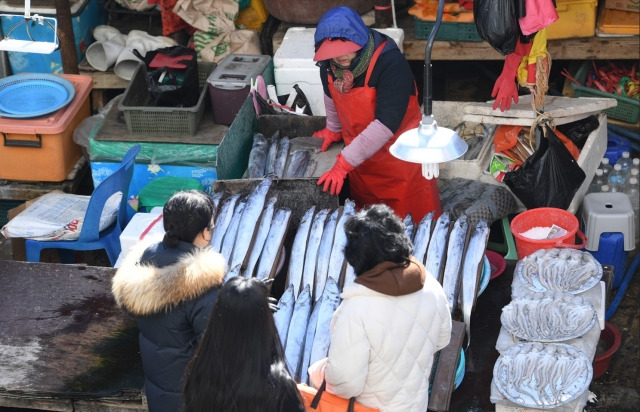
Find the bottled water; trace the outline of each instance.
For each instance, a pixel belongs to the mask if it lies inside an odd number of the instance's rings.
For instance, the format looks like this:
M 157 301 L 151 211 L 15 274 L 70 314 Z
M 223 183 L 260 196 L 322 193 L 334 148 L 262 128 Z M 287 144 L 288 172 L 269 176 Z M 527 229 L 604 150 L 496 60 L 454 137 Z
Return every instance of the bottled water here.
M 619 164 L 615 164 L 613 171 L 609 175 L 608 183 L 612 192 L 623 192 L 624 188 L 626 177 L 622 170 L 622 166 Z
M 591 183 L 589 188 L 588 193 L 595 193 L 600 192 L 601 187 L 605 182 L 603 177 L 603 173 L 602 169 L 596 169 L 595 175 Z
M 623 151 L 621 157 L 617 160 L 616 164 L 620 164 L 622 172 L 626 175 L 628 171 L 632 164 L 632 160 L 630 157 L 630 153 L 627 151 Z
M 601 161 L 599 168 L 603 170 L 603 176 L 606 182 L 607 180 L 608 182 L 609 175 L 612 170 L 613 170 L 613 166 L 610 163 L 609 159 L 605 156 Z
M 640 180 L 640 171 L 637 169 L 631 168 L 628 173 L 625 185 L 625 191 L 628 186 L 629 186 L 631 177 L 632 178 L 636 178 L 639 182 Z
M 628 184 L 625 188 L 624 192 L 628 195 L 632 205 L 634 213 L 635 236 L 635 240 L 637 243 L 640 238 L 639 222 L 640 220 L 640 188 L 637 177 L 630 177 Z
M 600 189 L 601 192 L 610 192 L 610 188 L 609 185 L 605 184 L 606 185 L 602 185 Z

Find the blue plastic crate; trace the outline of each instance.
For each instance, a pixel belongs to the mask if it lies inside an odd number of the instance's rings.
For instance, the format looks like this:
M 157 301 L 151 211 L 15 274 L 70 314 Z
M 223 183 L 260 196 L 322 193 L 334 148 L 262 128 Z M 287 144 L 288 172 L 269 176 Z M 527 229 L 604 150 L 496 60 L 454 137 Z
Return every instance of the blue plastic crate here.
M 96 26 L 107 23 L 107 14 L 104 8 L 105 0 L 82 0 L 71 4 L 71 10 L 72 24 L 78 62 L 83 59 L 87 48 L 94 40 L 91 32 Z M 13 75 L 24 72 L 63 74 L 63 70 L 60 49 L 50 54 L 40 54 L 8 51 L 7 55 Z M 9 17 L 3 15 L 0 19 L 0 27 L 3 34 L 7 33 L 19 22 L 24 20 L 24 8 L 5 6 L 0 9 L 0 13 L 16 15 Z M 51 41 L 51 28 L 45 25 L 41 26 L 37 25 L 29 28 L 35 41 Z M 55 7 L 52 1 L 50 7 L 31 7 L 31 13 L 48 17 L 56 17 Z M 11 37 L 20 40 L 30 40 L 23 25 L 12 32 Z

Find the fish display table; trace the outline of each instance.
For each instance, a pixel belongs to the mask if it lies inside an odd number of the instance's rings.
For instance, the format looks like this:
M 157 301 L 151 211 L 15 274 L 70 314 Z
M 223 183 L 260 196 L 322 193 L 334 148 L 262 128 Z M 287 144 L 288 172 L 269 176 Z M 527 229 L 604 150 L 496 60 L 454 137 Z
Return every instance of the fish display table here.
M 590 362 L 593 362 L 600 336 L 600 332 L 604 327 L 605 322 L 606 286 L 603 280 L 584 292 L 576 294 L 593 305 L 596 311 L 597 320 L 588 332 L 579 337 L 560 342 L 574 347 L 586 355 Z M 491 383 L 491 392 L 490 399 L 495 405 L 496 412 L 530 412 L 538 411 L 541 409 L 530 408 L 517 404 L 507 399 L 499 390 L 494 377 Z M 585 388 L 584 392 L 568 403 L 552 408 L 544 408 L 556 412 L 579 412 L 583 410 L 588 400 L 589 390 Z M 508 350 L 521 342 L 518 338 L 514 337 L 503 325 L 500 329 L 496 344 L 496 348 L 501 355 Z M 512 300 L 523 296 L 527 293 L 531 292 L 516 274 L 517 268 L 513 275 L 512 290 Z
M 0 310 L 0 406 L 57 411 L 147 411 L 142 392 L 144 378 L 138 350 L 138 330 L 134 320 L 117 307 L 111 295 L 111 278 L 116 270 L 112 268 L 0 260 L 0 288 L 3 292 Z

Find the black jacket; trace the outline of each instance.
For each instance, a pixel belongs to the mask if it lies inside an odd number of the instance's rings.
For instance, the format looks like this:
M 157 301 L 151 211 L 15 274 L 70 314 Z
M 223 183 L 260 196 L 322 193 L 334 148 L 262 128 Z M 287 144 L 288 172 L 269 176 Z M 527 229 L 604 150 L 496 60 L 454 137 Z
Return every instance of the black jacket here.
M 127 255 L 112 280 L 112 291 L 118 305 L 135 317 L 139 328 L 139 343 L 145 378 L 145 389 L 150 412 L 176 412 L 181 410 L 183 377 L 186 365 L 192 357 L 207 324 L 214 303 L 226 272 L 226 263 L 222 255 L 208 248 L 200 249 L 184 242 L 175 248 L 168 248 L 162 242 L 150 245 L 140 245 Z

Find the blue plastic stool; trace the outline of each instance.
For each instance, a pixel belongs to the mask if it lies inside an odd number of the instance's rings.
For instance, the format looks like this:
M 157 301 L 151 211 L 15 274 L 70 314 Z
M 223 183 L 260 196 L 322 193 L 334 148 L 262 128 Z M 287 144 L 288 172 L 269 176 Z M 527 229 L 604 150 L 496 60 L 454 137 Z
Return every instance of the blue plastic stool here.
M 510 228 L 510 222 L 508 217 L 504 216 L 501 220 L 502 236 L 503 234 L 504 241 L 501 243 L 489 241 L 487 245 L 487 249 L 500 253 L 504 255 L 505 260 L 518 260 L 518 257 L 514 238 Z

